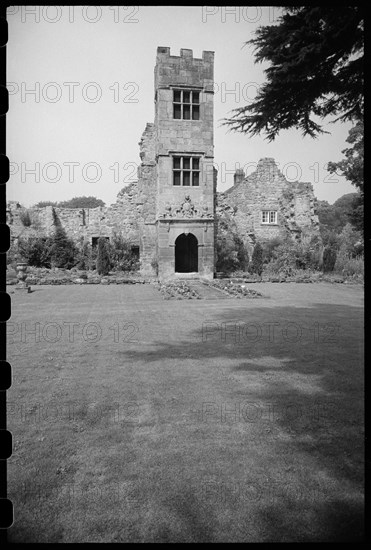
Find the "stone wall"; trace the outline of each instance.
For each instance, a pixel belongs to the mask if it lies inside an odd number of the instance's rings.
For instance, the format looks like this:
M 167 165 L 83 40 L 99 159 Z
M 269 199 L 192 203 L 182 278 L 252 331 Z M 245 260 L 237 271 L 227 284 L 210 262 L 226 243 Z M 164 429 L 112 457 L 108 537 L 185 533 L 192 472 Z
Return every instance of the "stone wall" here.
M 241 170 L 236 171 L 233 187 L 224 192 L 217 195 L 217 207 L 216 212 L 218 217 L 225 216 L 232 217 L 242 238 L 247 245 L 252 244 L 257 240 L 264 241 L 277 237 L 283 237 L 288 234 L 300 238 L 301 233 L 319 232 L 319 222 L 318 217 L 315 213 L 315 199 L 312 185 L 308 183 L 287 181 L 280 171 L 272 158 L 264 158 L 259 161 L 256 171 L 246 177 Z M 262 224 L 262 211 L 273 211 L 278 213 L 276 223 Z
M 144 276 L 155 276 L 157 272 L 155 264 L 157 256 L 157 240 L 156 217 L 156 131 L 154 123 L 147 123 L 145 130 L 139 143 L 141 163 L 138 169 L 138 191 L 137 202 L 139 211 L 140 241 L 140 253 L 141 271 Z
M 241 237 L 250 250 L 256 240 L 262 241 L 289 234 L 299 237 L 303 233 L 319 232 L 319 222 L 315 210 L 316 201 L 311 183 L 301 182 L 288 182 L 278 168 L 272 158 L 260 159 L 256 171 L 247 177 L 240 171 L 236 172 L 234 186 L 223 193 L 215 193 L 216 218 L 229 217 L 234 223 Z M 55 213 L 68 236 L 76 242 L 82 237 L 90 242 L 93 237 L 105 236 L 111 237 L 114 232 L 122 232 L 134 246 L 140 246 L 140 255 L 143 274 L 154 275 L 156 271 L 153 265 L 158 255 L 158 218 L 156 212 L 156 171 L 155 152 L 156 138 L 154 124 L 147 124 L 140 143 L 140 156 L 142 161 L 138 171 L 138 182 L 130 184 L 118 193 L 116 203 L 108 207 L 85 209 L 54 208 Z M 32 225 L 26 228 L 21 221 L 22 214 L 27 210 L 15 201 L 8 203 L 7 222 L 10 227 L 12 238 L 51 235 L 55 229 L 52 206 L 28 209 Z M 213 231 L 209 232 L 204 228 L 212 223 L 212 219 L 197 217 L 197 219 L 185 221 L 185 225 L 193 224 L 197 233 L 203 228 L 200 244 L 210 248 Z M 277 224 L 261 224 L 261 210 L 277 210 Z M 174 232 L 179 225 L 179 221 L 175 224 L 169 220 L 160 231 L 174 241 Z M 177 207 L 183 201 L 185 188 L 182 188 L 183 194 L 172 200 L 172 208 Z M 216 170 L 213 187 L 216 191 Z M 171 231 L 168 223 L 172 223 Z
M 132 183 L 118 193 L 116 203 L 108 207 L 87 208 L 83 209 L 75 208 L 61 208 L 49 206 L 41 208 L 33 208 L 25 209 L 19 203 L 13 202 L 8 203 L 7 216 L 7 222 L 10 227 L 12 239 L 21 237 L 26 238 L 37 236 L 51 236 L 55 230 L 55 216 L 65 230 L 68 237 L 77 242 L 82 238 L 91 243 L 93 237 L 105 236 L 112 237 L 113 233 L 121 231 L 133 245 L 139 245 L 139 230 L 137 196 L 137 183 Z M 28 227 L 21 222 L 22 214 L 28 211 L 32 224 Z

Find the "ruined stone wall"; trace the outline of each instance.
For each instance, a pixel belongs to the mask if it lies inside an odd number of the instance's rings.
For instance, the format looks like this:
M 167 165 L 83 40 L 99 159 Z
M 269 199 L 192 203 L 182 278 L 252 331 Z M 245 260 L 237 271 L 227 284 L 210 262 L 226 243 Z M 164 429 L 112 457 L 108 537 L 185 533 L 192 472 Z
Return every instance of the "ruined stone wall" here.
M 139 143 L 141 163 L 138 169 L 138 177 L 137 200 L 139 219 L 140 251 L 141 273 L 146 276 L 156 275 L 155 261 L 157 256 L 157 240 L 156 217 L 156 136 L 155 125 L 152 123 L 147 123 L 146 128 Z
M 289 183 L 280 171 L 272 158 L 264 158 L 259 161 L 256 171 L 246 177 L 242 176 L 241 171 L 236 172 L 234 186 L 223 193 L 218 194 L 217 207 L 217 213 L 219 217 L 225 215 L 231 216 L 236 224 L 239 233 L 246 244 L 259 240 L 263 241 L 278 237 L 283 237 L 288 234 L 300 237 L 302 232 L 319 232 L 319 221 L 315 213 L 315 199 L 311 183 L 295 182 Z M 261 214 L 263 210 L 277 212 L 277 219 L 275 224 L 263 224 Z
M 55 222 L 53 210 L 58 221 L 65 230 L 68 237 L 77 242 L 82 238 L 91 243 L 92 238 L 102 236 L 112 237 L 114 232 L 121 232 L 134 245 L 139 245 L 139 227 L 137 197 L 137 183 L 132 183 L 120 192 L 115 203 L 109 207 L 100 207 L 88 209 L 48 207 L 26 209 L 17 203 L 9 203 L 7 213 L 12 239 L 21 237 L 26 238 L 37 236 L 51 236 L 55 230 Z M 22 214 L 26 211 L 30 214 L 31 224 L 28 228 L 21 221 Z
M 234 186 L 223 193 L 216 193 L 216 218 L 228 217 L 235 223 L 238 232 L 247 245 L 251 245 L 257 240 L 268 240 L 274 237 L 290 234 L 299 236 L 303 233 L 319 232 L 319 222 L 315 210 L 315 201 L 312 184 L 304 182 L 288 182 L 278 169 L 273 159 L 260 159 L 256 172 L 246 177 L 237 172 Z M 53 208 L 68 236 L 76 242 L 82 237 L 90 242 L 93 237 L 106 236 L 111 237 L 114 232 L 120 232 L 135 245 L 139 245 L 143 272 L 154 275 L 153 263 L 157 255 L 158 238 L 156 223 L 156 163 L 155 159 L 156 137 L 154 124 L 148 124 L 140 142 L 140 154 L 142 162 L 138 170 L 138 182 L 131 184 L 118 193 L 116 203 L 108 207 L 101 207 L 90 209 Z M 8 203 L 7 222 L 10 227 L 12 238 L 51 235 L 55 229 L 52 206 L 40 208 L 26 209 L 15 201 Z M 261 210 L 277 210 L 277 224 L 261 224 Z M 25 227 L 21 220 L 22 215 L 27 209 L 31 219 L 31 226 Z M 213 188 L 216 189 L 216 173 Z

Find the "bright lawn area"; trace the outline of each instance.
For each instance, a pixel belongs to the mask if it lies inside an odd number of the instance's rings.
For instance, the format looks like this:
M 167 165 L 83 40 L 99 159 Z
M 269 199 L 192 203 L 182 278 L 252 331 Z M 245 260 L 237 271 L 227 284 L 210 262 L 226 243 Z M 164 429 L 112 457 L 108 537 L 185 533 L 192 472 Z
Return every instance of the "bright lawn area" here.
M 153 285 L 36 286 L 31 294 L 12 294 L 12 314 L 8 329 L 8 358 L 13 370 L 13 384 L 8 393 L 8 428 L 13 433 L 14 452 L 8 463 L 8 493 L 15 506 L 15 521 L 9 532 L 10 542 L 227 542 L 272 541 L 362 541 L 363 532 L 363 287 L 325 283 L 315 284 L 267 283 L 250 285 L 264 294 L 264 298 L 164 301 Z

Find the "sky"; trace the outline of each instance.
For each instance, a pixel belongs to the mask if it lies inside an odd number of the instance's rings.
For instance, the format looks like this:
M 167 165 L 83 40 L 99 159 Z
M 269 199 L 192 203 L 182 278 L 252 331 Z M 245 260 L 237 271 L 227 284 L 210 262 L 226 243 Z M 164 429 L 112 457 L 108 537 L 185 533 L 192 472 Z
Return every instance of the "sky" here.
M 253 49 L 245 44 L 260 25 L 278 24 L 279 7 L 239 7 L 71 6 L 9 6 L 8 11 L 9 38 L 7 46 L 7 85 L 9 93 L 9 110 L 7 116 L 7 152 L 11 165 L 11 176 L 7 186 L 7 201 L 18 201 L 27 208 L 40 201 L 64 201 L 76 196 L 94 196 L 101 199 L 108 205 L 113 204 L 120 189 L 137 180 L 137 168 L 140 163 L 138 144 L 147 122 L 154 122 L 154 69 L 158 45 L 170 47 L 172 55 L 180 55 L 180 48 L 192 49 L 194 57 L 201 58 L 203 51 L 215 51 L 214 140 L 214 159 L 218 174 L 218 191 L 223 191 L 232 186 L 235 168 L 243 168 L 246 174 L 253 172 L 260 158 L 272 156 L 287 179 L 312 182 L 316 198 L 332 203 L 343 194 L 355 192 L 355 188 L 341 176 L 329 174 L 326 169 L 327 162 L 341 160 L 351 123 L 326 123 L 323 128 L 331 133 L 314 138 L 303 137 L 298 129 L 284 131 L 271 143 L 262 136 L 249 137 L 245 134 L 232 132 L 220 123 L 236 108 L 252 102 L 260 85 L 264 82 L 266 64 L 256 64 Z

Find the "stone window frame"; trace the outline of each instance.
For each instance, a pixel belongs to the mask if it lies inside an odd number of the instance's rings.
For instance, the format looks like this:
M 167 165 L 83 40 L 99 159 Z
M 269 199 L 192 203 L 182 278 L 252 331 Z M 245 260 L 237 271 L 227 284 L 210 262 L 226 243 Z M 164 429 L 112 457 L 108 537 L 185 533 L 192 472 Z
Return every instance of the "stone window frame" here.
M 277 223 L 278 214 L 277 210 L 262 210 L 261 213 L 261 224 L 268 225 L 277 225 L 278 221 Z M 265 222 L 264 219 L 264 218 L 266 214 L 268 219 Z M 273 215 L 274 220 L 272 222 L 272 213 L 274 216 Z
M 173 93 L 173 119 L 175 120 L 200 121 L 200 107 L 201 103 L 200 99 L 201 91 L 200 89 L 190 88 L 177 88 L 175 87 L 172 89 Z M 196 102 L 193 99 L 195 93 L 198 97 Z M 179 110 L 180 116 L 176 116 L 176 109 Z M 189 114 L 189 118 L 187 118 L 183 115 L 188 112 Z M 197 112 L 197 118 L 193 117 Z
M 200 155 L 190 154 L 172 154 L 172 183 L 173 187 L 200 187 L 201 157 Z M 189 184 L 184 184 L 184 178 L 185 174 L 189 174 Z M 176 179 L 176 174 L 179 174 L 179 183 L 175 183 Z M 194 177 L 197 173 L 198 175 L 196 179 L 197 183 L 194 183 Z M 197 160 L 197 168 L 194 168 L 194 161 Z M 184 162 L 184 160 L 188 161 L 189 159 L 189 164 Z M 179 164 L 176 163 L 179 159 Z M 184 168 L 184 163 L 186 165 Z

